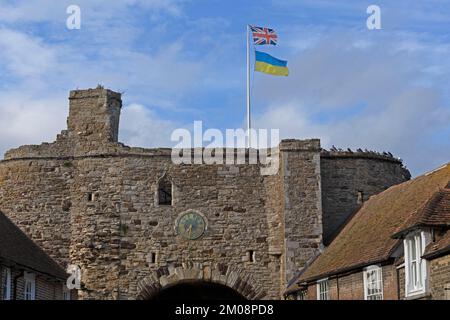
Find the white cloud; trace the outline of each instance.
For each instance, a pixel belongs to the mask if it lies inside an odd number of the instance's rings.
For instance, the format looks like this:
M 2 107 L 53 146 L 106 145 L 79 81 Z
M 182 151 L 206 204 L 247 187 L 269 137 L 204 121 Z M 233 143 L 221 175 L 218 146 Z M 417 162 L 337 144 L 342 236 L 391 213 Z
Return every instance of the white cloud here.
M 302 52 L 289 61 L 291 75 L 287 78 L 260 77 L 255 87 L 258 105 L 264 104 L 266 100 L 272 102 L 255 118 L 256 126 L 266 128 L 280 128 L 282 138 L 307 138 L 314 137 L 321 138 L 323 147 L 338 146 L 342 148 L 364 148 L 382 151 L 390 151 L 405 160 L 405 164 L 412 169 L 413 174 L 418 174 L 450 160 L 450 140 L 448 134 L 450 127 L 450 106 L 445 104 L 444 93 L 447 86 L 443 83 L 431 87 L 418 85 L 424 74 L 427 58 L 421 54 L 429 52 L 420 50 L 420 54 L 406 54 L 398 50 L 393 50 L 398 45 L 395 38 L 389 41 L 384 39 L 375 46 L 350 46 L 359 40 L 359 36 L 349 34 L 339 35 L 333 34 L 324 37 L 314 46 Z M 431 44 L 420 43 L 421 47 Z M 441 68 L 449 68 L 445 64 Z
M 108 19 L 120 16 L 126 16 L 129 8 L 134 6 L 152 13 L 152 17 L 156 18 L 157 14 L 164 13 L 174 16 L 180 16 L 183 14 L 182 5 L 183 1 L 175 0 L 124 0 L 118 1 L 96 0 L 62 0 L 58 1 L 50 0 L 21 0 L 17 1 L 13 4 L 6 0 L 0 0 L 0 21 L 7 22 L 62 22 L 66 20 L 67 16 L 66 10 L 69 5 L 78 5 L 82 11 L 82 20 L 86 14 L 86 19 L 91 18 L 92 24 L 95 20 L 103 22 Z
M 64 105 L 62 97 L 48 97 L 40 99 L 18 92 L 13 93 L 0 92 L 0 159 L 6 150 L 26 144 L 39 144 L 42 142 L 50 142 L 55 140 L 56 136 L 66 125 L 66 119 L 68 110 Z
M 124 107 L 121 128 L 121 137 L 125 143 L 137 146 L 153 146 L 170 145 L 170 132 L 179 124 L 164 118 L 159 110 L 186 112 L 186 98 L 198 89 L 224 92 L 224 101 L 242 92 L 243 69 L 236 68 L 237 53 L 244 48 L 234 33 L 221 32 L 230 22 L 222 18 L 189 19 L 184 16 L 184 0 L 75 1 L 82 9 L 82 28 L 79 33 L 65 30 L 66 8 L 72 1 L 35 0 L 11 2 L 0 0 L 0 123 L 0 153 L 8 147 L 53 140 L 55 135 L 65 127 L 67 91 L 71 89 L 93 87 L 100 83 L 117 91 L 126 91 L 125 99 L 136 103 Z M 253 117 L 259 127 L 280 128 L 283 137 L 295 138 L 320 137 L 324 146 L 359 147 L 390 151 L 403 158 L 416 174 L 450 160 L 449 127 L 448 85 L 450 71 L 449 46 L 442 39 L 423 33 L 408 32 L 398 33 L 387 32 L 373 33 L 344 30 L 344 26 L 334 26 L 331 33 L 329 26 L 293 25 L 289 23 L 277 27 L 283 42 L 274 49 L 279 57 L 288 59 L 291 75 L 287 78 L 275 78 L 256 74 L 254 84 L 255 104 L 254 111 L 264 110 Z M 324 9 L 359 12 L 349 1 L 338 5 L 330 0 L 304 2 L 307 6 Z M 173 20 L 181 17 L 184 22 L 176 26 L 184 32 L 170 39 L 162 35 L 156 46 L 151 35 L 171 34 Z M 284 0 L 283 8 L 291 6 L 293 1 Z M 152 21 L 143 20 L 135 9 Z M 35 119 L 46 126 L 33 126 Z M 199 49 L 191 47 L 194 38 Z M 216 97 L 213 103 L 225 103 Z M 199 96 L 206 99 L 209 94 L 203 93 Z M 211 111 L 207 107 L 202 115 Z
M 57 133 L 66 128 L 66 121 L 68 114 L 68 105 L 67 98 L 62 96 L 42 99 L 38 99 L 34 96 L 28 96 L 21 93 L 2 93 L 0 95 L 0 159 L 7 150 L 23 145 L 36 144 L 55 141 Z M 131 104 L 123 107 L 120 123 L 120 141 L 130 146 L 145 147 L 169 147 L 175 145 L 170 139 L 172 131 L 181 126 L 173 121 L 165 120 L 159 117 L 155 111 L 140 104 Z
M 138 41 L 149 41 L 148 36 L 141 40 L 142 33 L 135 16 L 136 12 L 145 13 L 154 20 L 167 15 L 179 19 L 183 14 L 182 5 L 184 1 L 173 0 L 75 1 L 82 9 L 82 30 L 73 32 L 65 29 L 66 8 L 73 1 L 18 1 L 14 3 L 0 0 L 0 126 L 0 158 L 7 149 L 24 144 L 38 144 L 44 141 L 53 141 L 57 133 L 64 128 L 67 115 L 67 94 L 70 89 L 94 87 L 100 83 L 114 90 L 127 92 L 126 97 L 134 101 L 141 101 L 148 98 L 153 105 L 163 109 L 178 110 L 186 92 L 198 84 L 196 80 L 204 65 L 196 61 L 191 62 L 184 55 L 184 42 L 176 38 L 155 49 L 143 50 Z M 126 144 L 148 146 L 169 145 L 173 123 L 154 116 L 157 112 L 136 104 L 123 108 L 122 129 L 121 136 Z M 151 28 L 159 28 L 158 24 L 152 24 Z M 145 31 L 152 32 L 147 25 Z
M 120 123 L 120 140 L 126 144 L 131 146 L 146 147 L 169 147 L 175 145 L 170 139 L 172 131 L 178 127 L 176 123 L 172 121 L 161 119 L 155 111 L 140 104 L 130 104 L 122 109 L 122 113 Z
M 0 58 L 4 67 L 14 74 L 17 77 L 34 77 L 46 74 L 53 71 L 52 69 L 56 63 L 56 54 L 54 50 L 45 45 L 42 41 L 37 38 L 32 37 L 20 32 L 6 29 L 0 29 Z

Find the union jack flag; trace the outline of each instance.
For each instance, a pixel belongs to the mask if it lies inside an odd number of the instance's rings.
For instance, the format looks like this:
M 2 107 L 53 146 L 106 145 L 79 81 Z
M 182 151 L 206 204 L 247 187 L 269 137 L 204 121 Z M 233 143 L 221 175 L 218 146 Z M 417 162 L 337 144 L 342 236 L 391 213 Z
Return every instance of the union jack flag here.
M 269 28 L 263 27 L 265 28 L 261 27 L 250 26 L 253 36 L 253 40 L 255 45 L 276 45 L 278 37 L 274 30 Z

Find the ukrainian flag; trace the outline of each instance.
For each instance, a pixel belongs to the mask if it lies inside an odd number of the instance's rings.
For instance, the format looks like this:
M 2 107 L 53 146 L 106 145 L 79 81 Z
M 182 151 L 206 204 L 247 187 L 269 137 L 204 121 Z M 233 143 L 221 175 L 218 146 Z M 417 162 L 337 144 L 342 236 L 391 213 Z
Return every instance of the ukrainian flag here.
M 266 53 L 258 51 L 255 51 L 255 71 L 257 71 L 273 75 L 288 76 L 289 72 L 287 65 L 287 61 L 281 60 L 274 57 Z

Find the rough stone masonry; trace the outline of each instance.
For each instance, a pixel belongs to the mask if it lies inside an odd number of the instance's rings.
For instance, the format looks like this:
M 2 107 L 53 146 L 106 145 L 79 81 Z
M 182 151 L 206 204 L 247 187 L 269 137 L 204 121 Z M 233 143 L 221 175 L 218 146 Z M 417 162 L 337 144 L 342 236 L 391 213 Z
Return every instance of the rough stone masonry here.
M 410 178 L 409 173 L 398 159 L 374 152 L 328 151 L 321 149 L 319 140 L 284 140 L 278 145 L 280 167 L 277 175 L 261 176 L 259 164 L 225 165 L 174 165 L 171 160 L 171 149 L 148 149 L 129 147 L 118 142 L 119 122 L 122 101 L 119 93 L 99 87 L 95 89 L 70 91 L 68 128 L 59 134 L 55 142 L 32 146 L 24 146 L 8 151 L 0 164 L 0 209 L 63 266 L 76 263 L 82 270 L 82 286 L 78 293 L 80 299 L 151 299 L 166 287 L 185 281 L 206 281 L 226 285 L 248 299 L 280 299 L 289 280 L 329 242 L 345 221 L 368 197 Z M 206 229 L 200 238 L 191 241 L 177 233 L 176 223 L 185 212 L 194 212 L 204 218 Z M 161 205 L 157 197 L 162 180 L 171 186 L 171 204 Z

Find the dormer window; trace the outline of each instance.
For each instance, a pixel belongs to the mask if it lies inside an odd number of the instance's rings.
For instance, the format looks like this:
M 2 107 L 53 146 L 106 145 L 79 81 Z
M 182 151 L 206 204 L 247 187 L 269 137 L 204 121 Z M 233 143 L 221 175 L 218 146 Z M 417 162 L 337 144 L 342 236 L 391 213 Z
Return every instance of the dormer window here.
M 407 297 L 425 293 L 427 289 L 427 282 L 428 276 L 427 265 L 427 261 L 422 258 L 425 248 L 429 242 L 430 234 L 424 231 L 411 233 L 404 239 L 405 261 L 405 291 Z
M 160 180 L 158 184 L 158 189 L 157 193 L 158 205 L 165 206 L 171 206 L 172 204 L 172 182 L 165 176 L 163 176 Z

